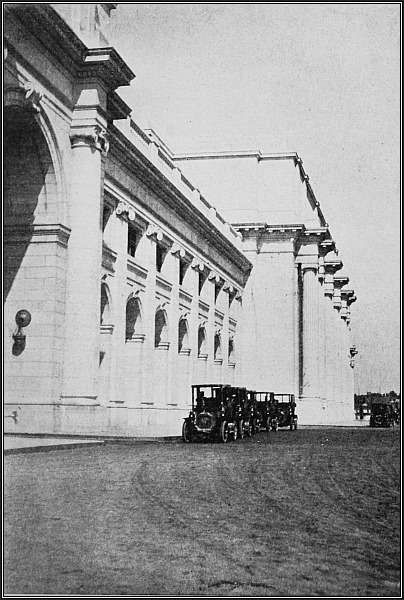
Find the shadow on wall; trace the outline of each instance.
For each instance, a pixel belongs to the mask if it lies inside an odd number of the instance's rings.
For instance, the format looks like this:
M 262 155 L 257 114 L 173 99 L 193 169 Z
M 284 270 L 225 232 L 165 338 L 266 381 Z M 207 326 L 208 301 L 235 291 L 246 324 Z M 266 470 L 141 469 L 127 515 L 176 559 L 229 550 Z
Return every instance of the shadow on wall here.
M 6 301 L 22 263 L 32 238 L 33 226 L 39 205 L 41 211 L 47 212 L 48 206 L 47 187 L 52 186 L 56 187 L 52 160 L 44 137 L 31 112 L 17 107 L 12 107 L 4 109 L 4 202 L 3 206 L 4 222 L 4 300 Z

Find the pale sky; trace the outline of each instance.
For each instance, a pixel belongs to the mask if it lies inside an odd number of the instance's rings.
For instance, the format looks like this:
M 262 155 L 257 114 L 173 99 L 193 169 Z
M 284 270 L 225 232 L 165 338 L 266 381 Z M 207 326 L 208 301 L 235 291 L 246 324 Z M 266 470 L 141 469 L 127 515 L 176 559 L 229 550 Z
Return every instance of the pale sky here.
M 118 92 L 133 108 L 132 118 L 142 127 L 152 127 L 175 152 L 257 149 L 267 152 L 296 151 L 301 157 L 336 243 L 358 300 L 352 307 L 352 330 L 359 352 L 355 372 L 357 392 L 400 390 L 400 384 L 400 90 L 400 4 L 260 4 L 256 3 L 224 4 L 217 3 L 171 4 L 120 4 L 113 14 L 110 41 L 137 75 L 131 87 Z

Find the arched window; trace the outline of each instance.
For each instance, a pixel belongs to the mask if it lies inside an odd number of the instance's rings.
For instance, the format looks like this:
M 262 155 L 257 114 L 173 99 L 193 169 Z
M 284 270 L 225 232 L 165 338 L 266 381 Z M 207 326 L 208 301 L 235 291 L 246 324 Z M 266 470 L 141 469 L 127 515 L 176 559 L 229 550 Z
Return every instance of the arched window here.
M 181 318 L 179 322 L 178 331 L 178 352 L 181 352 L 181 350 L 187 349 L 189 344 L 188 337 L 188 326 L 187 321 L 185 318 Z
M 130 298 L 127 303 L 126 308 L 126 330 L 125 339 L 128 340 L 133 339 L 134 334 L 139 332 L 141 321 L 141 316 L 140 303 L 138 298 Z
M 214 339 L 214 358 L 217 359 L 221 358 L 222 357 L 221 346 L 221 338 L 219 333 L 216 333 Z
M 234 362 L 235 358 L 234 341 L 231 337 L 229 340 L 228 351 L 228 361 L 230 362 Z
M 198 330 L 198 355 L 202 355 L 206 354 L 206 332 L 204 327 L 200 326 Z
M 100 312 L 100 325 L 110 324 L 111 320 L 111 314 L 110 299 L 109 301 L 110 296 L 108 286 L 104 283 L 102 283 L 101 286 Z
M 160 343 L 167 341 L 167 319 L 165 311 L 161 309 L 156 311 L 155 320 L 155 347 L 158 347 Z

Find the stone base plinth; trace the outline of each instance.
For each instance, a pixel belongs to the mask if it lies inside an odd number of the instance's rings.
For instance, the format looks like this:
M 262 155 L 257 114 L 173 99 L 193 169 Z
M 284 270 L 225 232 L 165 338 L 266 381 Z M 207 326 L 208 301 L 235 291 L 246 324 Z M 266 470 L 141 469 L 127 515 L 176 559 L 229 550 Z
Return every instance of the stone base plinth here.
M 30 405 L 8 405 L 7 413 L 15 414 L 15 418 L 6 418 L 4 424 L 4 432 L 8 434 L 48 434 L 86 436 L 147 437 L 181 436 L 183 418 L 189 415 L 189 408 L 166 407 L 86 406 Z

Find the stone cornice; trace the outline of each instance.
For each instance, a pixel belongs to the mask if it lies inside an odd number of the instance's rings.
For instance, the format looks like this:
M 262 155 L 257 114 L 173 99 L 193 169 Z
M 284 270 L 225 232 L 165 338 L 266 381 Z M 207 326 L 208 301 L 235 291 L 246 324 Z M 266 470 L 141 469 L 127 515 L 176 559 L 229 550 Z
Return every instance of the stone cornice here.
M 343 263 L 342 260 L 338 259 L 325 259 L 324 262 L 325 273 L 335 273 L 343 267 Z
M 8 13 L 14 15 L 24 26 L 29 31 L 62 63 L 64 67 L 68 69 L 74 74 L 82 61 L 85 55 L 87 48 L 85 45 L 73 31 L 61 16 L 48 3 L 5 3 L 4 8 L 6 18 Z
M 341 276 L 335 275 L 334 278 L 334 287 L 341 288 L 348 283 L 349 283 L 349 277 L 345 276 Z
M 128 106 L 116 92 L 111 92 L 113 93 L 108 94 L 107 101 L 107 106 L 108 120 L 115 120 L 126 119 L 132 113 L 132 108 Z
M 73 76 L 79 79 L 94 78 L 100 80 L 108 91 L 114 91 L 117 87 L 129 85 L 131 80 L 136 77 L 114 48 L 88 48 L 80 39 L 66 22 L 50 4 L 44 3 L 5 3 L 5 15 L 10 14 L 14 15 L 43 45 Z
M 90 48 L 86 50 L 84 60 L 76 75 L 79 80 L 96 79 L 102 82 L 106 89 L 113 91 L 117 88 L 123 86 L 128 86 L 135 76 L 132 71 L 119 55 L 113 47 L 106 48 Z
M 111 145 L 110 152 L 129 170 L 134 172 L 138 178 L 155 191 L 168 207 L 173 210 L 189 223 L 207 239 L 209 243 L 214 247 L 225 257 L 237 266 L 241 272 L 243 279 L 246 279 L 252 267 L 251 263 L 239 249 L 218 229 L 212 223 L 143 153 L 120 131 L 112 125 L 110 129 L 111 135 Z
M 30 243 L 56 243 L 62 246 L 67 247 L 71 229 L 59 223 L 55 224 L 35 224 L 29 227 L 16 223 L 14 224 L 7 224 L 3 225 L 4 244 L 22 244 L 27 242 L 28 239 Z
M 254 158 L 259 162 L 266 161 L 293 160 L 295 166 L 298 167 L 301 180 L 305 185 L 308 199 L 313 209 L 316 209 L 321 225 L 328 228 L 328 226 L 312 187 L 309 181 L 309 177 L 304 168 L 302 159 L 296 152 L 266 153 L 259 150 L 233 151 L 229 151 L 189 153 L 174 154 L 153 130 L 147 130 L 149 136 L 166 154 L 169 160 L 173 162 L 197 160 L 206 160 Z
M 256 223 L 233 223 L 232 226 L 234 229 L 242 234 L 243 238 L 261 235 L 265 234 L 276 240 L 283 239 L 290 240 L 291 237 L 296 238 L 305 231 L 305 226 L 302 224 L 285 224 L 273 225 L 262 222 Z

